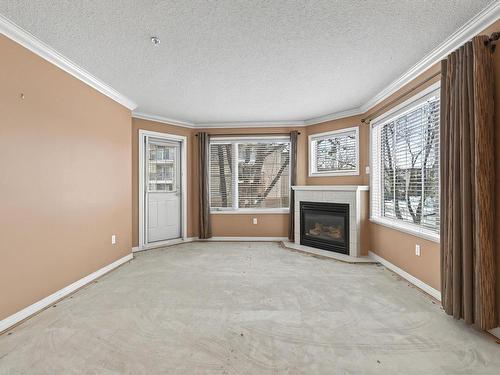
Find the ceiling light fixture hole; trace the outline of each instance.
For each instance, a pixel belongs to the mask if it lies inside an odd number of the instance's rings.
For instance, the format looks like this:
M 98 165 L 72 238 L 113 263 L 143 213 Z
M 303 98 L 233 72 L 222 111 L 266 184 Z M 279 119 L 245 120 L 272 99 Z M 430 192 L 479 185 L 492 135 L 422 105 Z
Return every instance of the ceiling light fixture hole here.
M 159 37 L 155 36 L 152 36 L 151 39 L 152 44 L 155 46 L 159 45 L 160 44 L 160 40 Z

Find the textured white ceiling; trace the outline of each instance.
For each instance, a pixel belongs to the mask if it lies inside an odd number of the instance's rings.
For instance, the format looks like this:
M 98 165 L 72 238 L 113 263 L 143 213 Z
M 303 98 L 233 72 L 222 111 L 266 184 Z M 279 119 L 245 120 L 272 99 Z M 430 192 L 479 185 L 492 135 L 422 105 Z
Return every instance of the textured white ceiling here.
M 154 1 L 120 0 L 80 1 L 64 0 L 0 0 L 0 13 L 134 101 L 139 105 L 138 111 L 193 122 L 215 122 L 303 120 L 353 108 L 364 103 L 401 75 L 466 22 L 489 4 L 492 0 L 347 0 L 343 1 L 325 0 L 300 1 L 274 0 L 261 1 L 215 0 Z M 149 39 L 154 35 L 161 37 L 161 44 L 154 48 Z

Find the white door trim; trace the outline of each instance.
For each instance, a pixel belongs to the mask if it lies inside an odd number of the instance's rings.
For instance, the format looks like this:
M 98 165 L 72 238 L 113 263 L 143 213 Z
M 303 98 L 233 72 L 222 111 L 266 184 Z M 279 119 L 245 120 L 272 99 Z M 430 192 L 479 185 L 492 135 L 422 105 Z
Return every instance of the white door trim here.
M 181 229 L 181 239 L 184 240 L 187 238 L 187 137 L 178 135 L 151 131 L 139 129 L 139 149 L 139 170 L 138 181 L 139 203 L 139 221 L 139 243 L 138 249 L 143 250 L 151 247 L 152 244 L 145 244 L 145 233 L 144 210 L 145 206 L 144 197 L 144 192 L 145 170 L 144 166 L 145 162 L 144 158 L 145 150 L 145 139 L 148 136 L 160 139 L 179 141 L 181 145 Z M 154 244 L 156 246 L 163 244 L 159 242 Z M 161 242 L 171 242 L 171 240 Z

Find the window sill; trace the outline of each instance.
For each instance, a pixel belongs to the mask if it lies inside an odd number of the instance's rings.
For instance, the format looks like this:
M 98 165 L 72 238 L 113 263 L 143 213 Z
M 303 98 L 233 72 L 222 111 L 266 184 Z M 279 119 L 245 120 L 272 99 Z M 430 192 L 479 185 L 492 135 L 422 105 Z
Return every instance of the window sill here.
M 392 222 L 394 221 L 378 218 L 369 218 L 370 222 L 377 224 L 396 230 L 427 240 L 438 243 L 440 242 L 440 238 L 439 234 L 434 233 L 430 231 L 415 228 L 410 225 L 408 225 Z
M 319 172 L 310 172 L 308 176 L 309 177 L 333 177 L 352 176 L 358 176 L 360 175 L 359 171 L 354 171 L 350 172 L 323 172 L 325 173 Z
M 210 214 L 216 214 L 214 215 L 223 214 L 235 214 L 239 215 L 250 214 L 256 215 L 267 214 L 289 214 L 289 209 L 287 208 L 285 209 L 260 209 L 262 210 L 254 209 L 250 209 L 246 210 L 242 209 L 232 210 L 212 210 L 211 209 Z

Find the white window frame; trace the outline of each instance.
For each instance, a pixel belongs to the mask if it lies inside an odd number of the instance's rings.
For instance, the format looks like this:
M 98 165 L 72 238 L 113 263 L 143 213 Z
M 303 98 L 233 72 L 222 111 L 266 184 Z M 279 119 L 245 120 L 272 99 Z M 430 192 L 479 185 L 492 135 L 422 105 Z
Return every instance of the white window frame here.
M 374 127 L 382 126 L 386 123 L 393 121 L 397 117 L 411 111 L 431 97 L 437 94 L 440 97 L 440 82 L 436 82 L 412 97 L 391 109 L 380 116 L 370 121 L 369 155 L 370 161 L 370 172 L 373 171 L 372 148 L 373 144 L 372 140 L 373 136 L 372 132 Z M 418 225 L 409 223 L 396 219 L 392 219 L 374 215 L 372 203 L 370 201 L 370 221 L 377 224 L 428 240 L 439 243 L 441 235 Z M 373 192 L 375 188 L 373 180 L 373 174 L 370 173 L 370 191 Z M 440 191 L 439 185 L 437 190 Z M 370 195 L 370 200 L 373 198 Z
M 290 207 L 278 208 L 238 208 L 238 174 L 234 173 L 232 177 L 232 207 L 210 207 L 210 214 L 264 214 L 289 213 Z M 256 143 L 264 141 L 268 142 L 287 141 L 291 143 L 289 136 L 257 137 L 250 137 L 246 136 L 238 137 L 221 137 L 213 136 L 209 142 L 209 148 L 211 144 L 232 144 L 232 153 L 237 156 L 233 158 L 233 171 L 238 171 L 238 144 L 243 142 L 248 143 L 254 142 Z M 209 176 L 209 202 L 211 202 L 211 176 Z M 211 159 L 209 156 L 208 161 L 208 170 L 211 171 Z M 291 176 L 289 173 L 289 184 L 291 189 Z
M 308 136 L 309 162 L 309 177 L 321 177 L 344 176 L 355 176 L 359 175 L 359 126 L 355 126 L 353 127 L 345 128 L 337 130 L 326 132 L 314 134 Z M 356 157 L 356 169 L 353 171 L 317 171 L 316 158 L 315 151 L 312 145 L 313 141 L 321 140 L 330 138 L 333 136 L 337 136 L 343 133 L 351 132 L 355 130 L 356 143 L 355 141 L 356 149 L 355 153 Z

